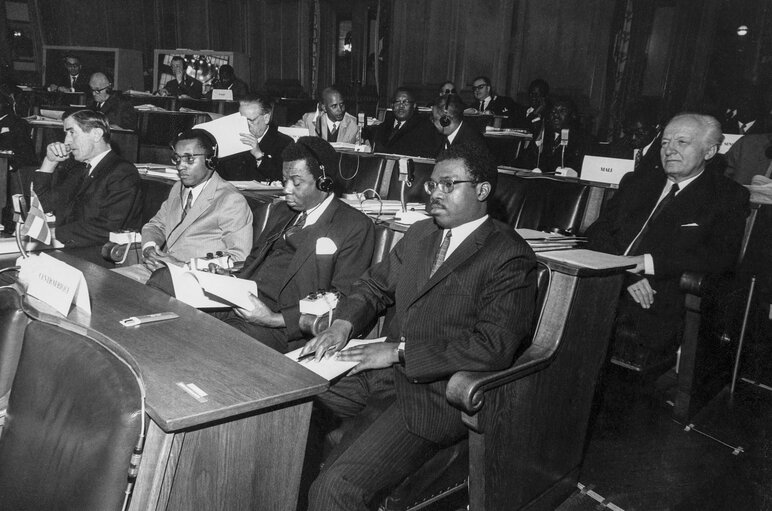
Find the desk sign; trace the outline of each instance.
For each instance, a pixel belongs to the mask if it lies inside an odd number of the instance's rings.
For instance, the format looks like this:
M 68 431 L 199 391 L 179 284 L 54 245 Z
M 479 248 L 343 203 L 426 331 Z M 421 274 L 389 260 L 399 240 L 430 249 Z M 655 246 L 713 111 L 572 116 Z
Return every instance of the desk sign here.
M 724 134 L 724 139 L 718 150 L 719 154 L 726 154 L 731 148 L 743 135 L 739 134 Z
M 229 89 L 212 89 L 212 95 L 211 100 L 222 100 L 233 101 L 233 91 Z
M 90 303 L 86 281 L 81 271 L 44 253 L 40 253 L 20 260 L 19 281 L 26 287 L 26 293 L 40 300 L 49 305 L 66 317 L 69 312 L 70 306 L 74 300 L 75 306 L 89 313 L 91 312 Z
M 581 179 L 585 180 L 613 184 L 619 184 L 622 178 L 625 174 L 634 170 L 634 160 L 628 159 L 593 156 L 587 155 L 584 158 L 581 170 Z

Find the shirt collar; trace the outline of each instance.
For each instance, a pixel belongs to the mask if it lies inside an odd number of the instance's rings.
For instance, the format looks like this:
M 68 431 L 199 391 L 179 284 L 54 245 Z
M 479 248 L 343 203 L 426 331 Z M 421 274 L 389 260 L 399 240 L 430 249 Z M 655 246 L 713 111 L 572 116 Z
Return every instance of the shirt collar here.
M 482 217 L 463 224 L 451 229 L 452 234 L 449 246 L 445 258 L 446 260 L 455 249 L 488 219 L 488 215 L 487 214 Z M 442 233 L 443 239 L 449 230 L 444 228 Z
M 340 128 L 340 123 L 343 121 L 335 121 L 331 120 L 328 116 L 325 116 L 327 123 L 328 131 L 332 131 L 334 128 L 334 122 L 338 122 Z
M 111 149 L 109 149 L 105 151 L 86 161 L 85 163 L 90 165 L 91 167 L 89 171 L 89 175 L 90 175 L 94 172 L 93 171 L 105 156 L 109 153 Z
M 187 195 L 189 192 L 192 196 L 191 201 L 191 205 L 195 202 L 202 192 L 212 179 L 213 173 L 209 179 L 191 188 L 183 188 L 183 197 L 182 195 L 183 202 L 181 203 L 185 204 Z
M 447 136 L 448 140 L 448 142 L 452 144 L 460 129 L 463 124 L 463 120 L 456 129 L 452 133 Z
M 317 206 L 311 210 L 307 212 L 307 216 L 305 221 L 304 228 L 314 224 L 321 216 L 331 203 L 334 197 L 334 194 L 329 194 L 328 197 Z
M 699 177 L 700 177 L 705 170 L 704 168 L 700 173 L 694 176 L 684 180 L 678 183 L 679 188 L 677 193 L 681 192 L 690 184 Z M 668 192 L 671 187 L 675 182 L 668 178 L 668 183 L 671 185 L 667 187 Z

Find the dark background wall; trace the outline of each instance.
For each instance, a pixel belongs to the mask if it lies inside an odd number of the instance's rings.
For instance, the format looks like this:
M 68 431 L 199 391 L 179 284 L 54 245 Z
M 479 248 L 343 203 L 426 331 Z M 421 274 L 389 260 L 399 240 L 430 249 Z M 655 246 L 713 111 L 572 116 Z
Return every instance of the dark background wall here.
M 545 78 L 556 91 L 574 96 L 600 129 L 615 116 L 613 97 L 621 82 L 625 98 L 641 94 L 661 97 L 666 113 L 701 106 L 706 88 L 721 88 L 728 66 L 734 75 L 767 86 L 772 79 L 772 31 L 769 26 L 769 2 L 765 0 L 388 0 L 320 0 L 318 69 L 312 69 L 314 0 L 16 0 L 0 0 L 0 8 L 6 12 L 6 4 L 28 4 L 31 17 L 29 32 L 37 51 L 33 63 L 40 68 L 40 44 L 112 47 L 142 50 L 146 67 L 152 72 L 153 49 L 185 48 L 238 51 L 250 56 L 250 84 L 260 89 L 267 80 L 297 80 L 307 93 L 332 83 L 375 89 L 373 54 L 379 55 L 379 93 L 383 98 L 399 84 L 411 84 L 431 95 L 445 78 L 454 80 L 460 88 L 466 88 L 475 74 L 488 74 L 500 93 L 521 97 L 532 78 Z M 633 12 L 633 33 L 628 65 L 621 77 L 615 53 L 628 14 Z M 342 57 L 336 53 L 341 20 L 351 21 L 352 53 Z M 738 48 L 733 25 L 745 18 L 752 31 Z M 381 47 L 376 49 L 372 39 L 376 13 L 380 21 Z M 8 40 L 0 44 L 0 60 L 11 61 Z M 0 29 L 7 33 L 14 23 L 1 19 Z

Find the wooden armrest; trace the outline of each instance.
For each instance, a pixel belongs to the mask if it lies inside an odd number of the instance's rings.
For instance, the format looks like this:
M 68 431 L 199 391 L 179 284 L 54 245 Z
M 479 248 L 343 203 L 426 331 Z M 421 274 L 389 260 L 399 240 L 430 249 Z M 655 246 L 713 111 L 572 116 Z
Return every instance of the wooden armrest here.
M 452 405 L 469 415 L 477 413 L 483 407 L 485 391 L 525 377 L 536 372 L 549 365 L 555 353 L 554 347 L 547 348 L 532 345 L 518 358 L 513 366 L 507 369 L 499 371 L 483 372 L 459 371 L 450 378 L 446 391 L 446 397 Z
M 704 290 L 704 285 L 706 281 L 707 274 L 699 272 L 695 272 L 685 271 L 680 278 L 680 291 L 702 297 Z

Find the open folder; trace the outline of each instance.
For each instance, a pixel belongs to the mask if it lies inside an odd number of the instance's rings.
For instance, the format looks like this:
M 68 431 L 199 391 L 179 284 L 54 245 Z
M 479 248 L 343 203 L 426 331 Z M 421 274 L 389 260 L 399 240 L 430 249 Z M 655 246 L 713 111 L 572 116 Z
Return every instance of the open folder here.
M 200 309 L 222 308 L 235 306 L 249 310 L 253 308 L 249 295 L 257 296 L 257 286 L 255 281 L 206 272 L 186 269 L 169 263 L 169 269 L 175 293 L 177 299 L 187 304 Z

